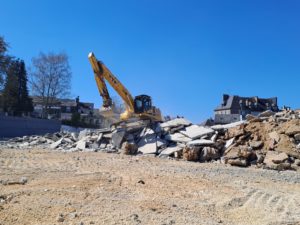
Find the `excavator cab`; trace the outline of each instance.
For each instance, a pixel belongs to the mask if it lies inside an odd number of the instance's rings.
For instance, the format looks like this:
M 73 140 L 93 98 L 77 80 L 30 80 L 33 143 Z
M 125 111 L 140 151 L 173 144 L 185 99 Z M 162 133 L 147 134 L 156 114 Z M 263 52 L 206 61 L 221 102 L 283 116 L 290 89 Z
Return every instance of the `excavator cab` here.
M 150 96 L 146 95 L 138 95 L 140 96 L 136 96 L 134 100 L 134 109 L 135 113 L 139 114 L 147 112 L 152 109 L 152 101 Z

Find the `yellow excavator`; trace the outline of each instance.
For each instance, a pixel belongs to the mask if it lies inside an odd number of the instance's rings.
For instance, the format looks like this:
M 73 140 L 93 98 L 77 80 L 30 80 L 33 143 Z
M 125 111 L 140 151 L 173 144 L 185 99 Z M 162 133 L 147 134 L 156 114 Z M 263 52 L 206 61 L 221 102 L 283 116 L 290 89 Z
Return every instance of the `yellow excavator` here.
M 92 52 L 88 56 L 90 62 L 93 69 L 97 86 L 100 94 L 103 99 L 103 104 L 101 110 L 101 114 L 107 117 L 113 117 L 113 103 L 107 88 L 105 81 L 105 79 L 124 101 L 126 108 L 125 112 L 120 115 L 120 122 L 124 121 L 135 120 L 145 120 L 149 121 L 153 123 L 162 121 L 162 116 L 160 110 L 152 105 L 152 101 L 150 96 L 146 95 L 140 95 L 133 98 L 129 91 L 126 88 L 111 72 L 102 62 L 98 60 Z

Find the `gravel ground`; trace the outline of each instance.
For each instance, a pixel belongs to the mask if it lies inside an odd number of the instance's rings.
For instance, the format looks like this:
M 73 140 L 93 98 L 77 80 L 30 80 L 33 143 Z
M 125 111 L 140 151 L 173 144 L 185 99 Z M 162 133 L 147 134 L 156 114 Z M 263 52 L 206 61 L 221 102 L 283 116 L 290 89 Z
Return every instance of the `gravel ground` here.
M 284 171 L 280 172 L 251 168 L 238 168 L 215 163 L 196 163 L 156 158 L 148 156 L 131 156 L 103 153 L 86 153 L 80 152 L 68 153 L 46 150 L 22 150 L 2 149 L 0 153 L 0 216 L 0 225 L 13 224 L 138 224 L 232 224 L 300 224 L 300 173 L 293 171 Z M 28 182 L 24 185 L 18 184 L 21 179 Z

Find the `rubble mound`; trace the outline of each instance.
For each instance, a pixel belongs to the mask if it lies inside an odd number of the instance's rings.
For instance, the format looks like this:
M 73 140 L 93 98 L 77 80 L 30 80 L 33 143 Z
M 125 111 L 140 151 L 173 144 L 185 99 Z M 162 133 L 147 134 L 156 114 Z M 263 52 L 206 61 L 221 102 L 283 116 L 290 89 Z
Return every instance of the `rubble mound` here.
M 291 110 L 287 110 L 276 113 L 269 111 L 264 112 L 256 116 L 248 115 L 247 120 L 225 125 L 217 125 L 209 127 L 200 126 L 192 123 L 184 118 L 177 118 L 166 122 L 149 125 L 134 123 L 130 126 L 126 128 L 90 130 L 84 130 L 79 133 L 74 133 L 62 132 L 40 136 L 26 136 L 5 141 L 0 142 L 0 148 L 20 148 L 20 149 L 37 147 L 69 152 L 80 151 L 98 151 L 127 154 L 128 155 L 151 154 L 163 158 L 171 158 L 197 162 L 218 162 L 243 167 L 254 166 L 258 168 L 281 170 L 291 169 L 296 170 L 300 170 L 300 113 Z

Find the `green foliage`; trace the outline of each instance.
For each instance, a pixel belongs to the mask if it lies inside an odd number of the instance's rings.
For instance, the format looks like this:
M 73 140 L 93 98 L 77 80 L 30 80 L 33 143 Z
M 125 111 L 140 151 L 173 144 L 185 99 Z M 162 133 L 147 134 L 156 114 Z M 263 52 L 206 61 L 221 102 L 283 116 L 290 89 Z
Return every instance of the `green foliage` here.
M 21 115 L 24 113 L 32 112 L 33 110 L 32 99 L 29 97 L 27 85 L 27 75 L 24 62 L 20 60 L 13 60 L 10 64 L 7 70 L 7 78 L 4 86 L 3 95 L 3 103 L 4 111 L 8 112 L 9 114 L 17 116 L 17 115 Z
M 4 75 L 7 67 L 9 63 L 9 59 L 10 59 L 6 54 L 8 45 L 7 44 L 4 40 L 3 37 L 0 36 L 0 90 L 1 90 L 4 83 Z

